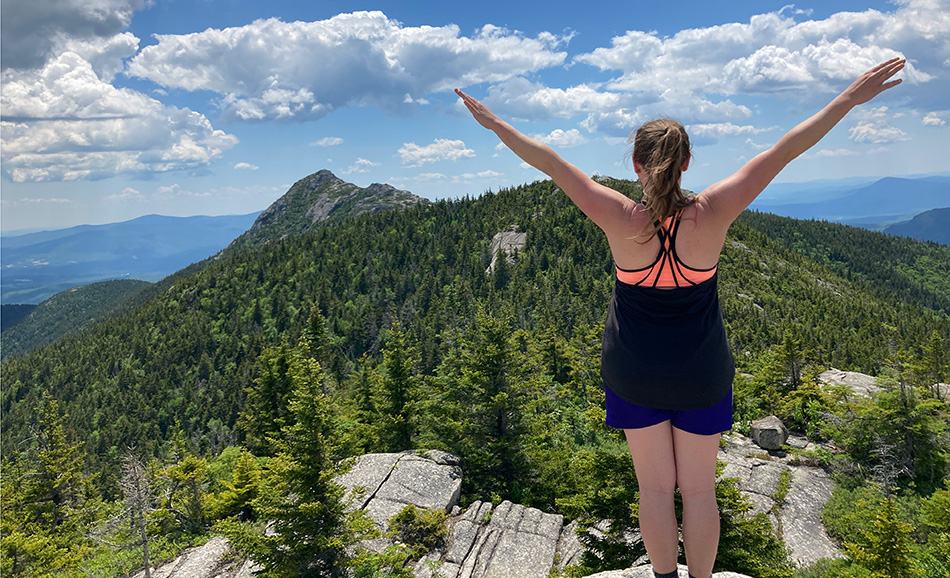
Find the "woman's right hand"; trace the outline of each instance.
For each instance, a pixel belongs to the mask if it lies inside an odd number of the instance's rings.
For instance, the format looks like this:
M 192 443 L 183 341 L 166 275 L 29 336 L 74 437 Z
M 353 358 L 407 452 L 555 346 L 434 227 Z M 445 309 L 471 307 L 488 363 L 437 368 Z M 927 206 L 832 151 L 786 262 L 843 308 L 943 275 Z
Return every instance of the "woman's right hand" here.
M 906 63 L 906 59 L 895 57 L 872 68 L 856 79 L 841 95 L 853 106 L 868 102 L 882 92 L 901 83 L 901 79 L 887 81 L 893 76 L 903 69 Z
M 455 89 L 456 94 L 460 97 L 477 122 L 484 127 L 490 130 L 495 130 L 500 125 L 500 119 L 486 106 L 483 103 L 458 89 Z

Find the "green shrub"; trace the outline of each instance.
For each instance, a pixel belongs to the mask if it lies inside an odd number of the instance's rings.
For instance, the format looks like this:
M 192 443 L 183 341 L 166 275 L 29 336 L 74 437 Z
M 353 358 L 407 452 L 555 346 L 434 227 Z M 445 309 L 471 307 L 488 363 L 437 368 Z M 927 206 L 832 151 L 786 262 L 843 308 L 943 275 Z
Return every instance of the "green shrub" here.
M 447 537 L 448 531 L 446 524 L 447 516 L 444 511 L 421 509 L 411 504 L 406 506 L 397 514 L 390 519 L 388 528 L 390 536 L 411 548 L 414 559 L 428 552 L 444 545 Z

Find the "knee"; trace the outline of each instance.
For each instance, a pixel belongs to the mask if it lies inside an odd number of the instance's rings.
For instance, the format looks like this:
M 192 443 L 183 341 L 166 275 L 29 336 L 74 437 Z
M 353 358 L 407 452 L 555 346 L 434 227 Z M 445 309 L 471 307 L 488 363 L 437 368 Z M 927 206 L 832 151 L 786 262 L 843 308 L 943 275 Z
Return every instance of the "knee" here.
M 670 475 L 653 475 L 642 478 L 638 477 L 639 492 L 643 493 L 668 494 L 672 495 L 675 491 L 676 487 L 676 477 L 674 473 Z
M 686 479 L 682 476 L 676 479 L 676 484 L 684 500 L 695 499 L 711 499 L 715 501 L 716 497 L 715 478 L 705 479 Z

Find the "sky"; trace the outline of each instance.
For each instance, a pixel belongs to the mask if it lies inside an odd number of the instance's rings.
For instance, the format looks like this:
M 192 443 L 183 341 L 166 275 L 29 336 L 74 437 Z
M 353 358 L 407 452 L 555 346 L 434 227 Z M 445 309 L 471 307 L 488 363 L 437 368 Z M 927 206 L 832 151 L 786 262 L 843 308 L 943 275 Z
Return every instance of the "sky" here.
M 324 168 L 359 186 L 385 182 L 430 199 L 468 197 L 544 178 L 473 121 L 452 91 L 456 86 L 480 99 L 523 132 L 544 141 L 586 173 L 634 179 L 627 135 L 646 120 L 669 115 L 685 123 L 693 141 L 694 158 L 682 185 L 697 191 L 727 176 L 831 100 L 866 69 L 895 55 L 908 58 L 901 85 L 851 112 L 824 140 L 790 165 L 776 182 L 933 174 L 950 171 L 950 0 L 805 0 L 795 4 L 760 0 L 650 2 L 601 0 L 581 3 L 308 0 L 3 0 L 0 9 L 0 227 L 4 232 L 123 221 L 149 213 L 177 216 L 243 214 L 264 210 L 297 180 Z

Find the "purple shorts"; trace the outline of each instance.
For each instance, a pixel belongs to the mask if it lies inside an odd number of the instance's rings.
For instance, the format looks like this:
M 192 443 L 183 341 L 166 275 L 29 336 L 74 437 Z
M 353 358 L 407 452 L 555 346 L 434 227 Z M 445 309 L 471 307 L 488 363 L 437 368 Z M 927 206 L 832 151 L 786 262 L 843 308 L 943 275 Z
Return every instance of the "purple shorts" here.
M 689 433 L 700 435 L 712 435 L 729 431 L 732 427 L 733 418 L 732 397 L 732 390 L 717 404 L 708 408 L 693 410 L 667 410 L 644 407 L 633 404 L 617 396 L 605 382 L 606 410 L 606 426 L 619 429 L 637 429 L 652 426 L 670 420 L 672 426 Z

